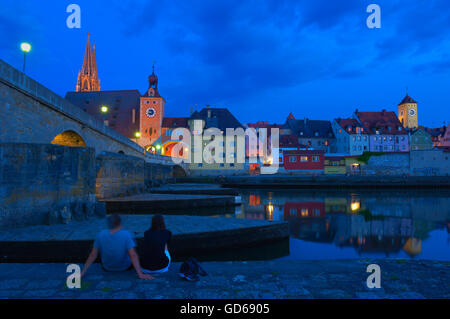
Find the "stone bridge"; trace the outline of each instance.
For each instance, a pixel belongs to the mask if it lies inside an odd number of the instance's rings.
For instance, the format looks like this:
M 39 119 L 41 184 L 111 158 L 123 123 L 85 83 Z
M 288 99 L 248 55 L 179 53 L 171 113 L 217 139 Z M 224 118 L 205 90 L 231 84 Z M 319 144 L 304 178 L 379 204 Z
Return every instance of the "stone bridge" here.
M 123 196 L 145 192 L 150 188 L 166 182 L 173 177 L 186 175 L 185 166 L 175 165 L 170 157 L 151 154 L 135 143 L 91 116 L 0 59 L 0 229 L 23 225 L 62 222 L 72 219 L 83 220 L 97 214 L 105 214 L 104 206 L 99 200 L 109 197 Z
M 152 154 L 147 152 L 137 144 L 102 123 L 79 108 L 0 59 L 0 143 L 28 143 L 51 144 L 82 147 L 92 147 L 96 154 L 107 152 L 123 154 L 143 158 L 146 162 L 174 166 L 170 157 Z M 186 167 L 182 163 L 180 167 L 186 172 Z

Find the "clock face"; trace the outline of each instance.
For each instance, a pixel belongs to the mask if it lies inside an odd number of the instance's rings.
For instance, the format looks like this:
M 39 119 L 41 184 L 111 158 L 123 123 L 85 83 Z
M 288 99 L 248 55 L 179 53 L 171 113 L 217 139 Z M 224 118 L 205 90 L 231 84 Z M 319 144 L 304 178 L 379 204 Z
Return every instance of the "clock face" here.
M 414 109 L 410 109 L 409 111 L 409 115 L 412 116 L 414 116 L 416 113 Z
M 156 114 L 156 110 L 153 108 L 148 108 L 146 112 L 146 114 L 149 118 L 153 118 Z

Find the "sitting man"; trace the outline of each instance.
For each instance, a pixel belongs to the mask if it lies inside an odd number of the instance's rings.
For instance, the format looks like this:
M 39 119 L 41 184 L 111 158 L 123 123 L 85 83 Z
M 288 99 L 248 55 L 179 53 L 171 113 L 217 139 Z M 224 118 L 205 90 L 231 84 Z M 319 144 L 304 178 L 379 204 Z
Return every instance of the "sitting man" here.
M 107 220 L 109 229 L 101 231 L 97 236 L 94 243 L 94 246 L 86 262 L 80 277 L 83 277 L 89 268 L 96 259 L 100 251 L 102 267 L 105 271 L 123 271 L 128 270 L 134 267 L 140 279 L 149 280 L 154 279 L 152 276 L 142 273 L 138 256 L 135 250 L 136 245 L 131 234 L 127 230 L 122 230 L 121 217 L 116 214 L 108 216 Z

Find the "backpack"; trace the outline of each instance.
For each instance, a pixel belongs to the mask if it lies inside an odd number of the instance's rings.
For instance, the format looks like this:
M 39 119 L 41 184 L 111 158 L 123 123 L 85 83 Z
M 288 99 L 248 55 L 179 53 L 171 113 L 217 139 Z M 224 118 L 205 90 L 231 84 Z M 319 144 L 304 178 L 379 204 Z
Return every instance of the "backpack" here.
M 180 277 L 190 281 L 195 281 L 199 280 L 199 275 L 201 276 L 205 276 L 207 275 L 206 271 L 202 268 L 196 259 L 192 257 L 190 257 L 187 261 L 183 262 L 181 266 L 180 267 L 180 272 L 179 270 Z

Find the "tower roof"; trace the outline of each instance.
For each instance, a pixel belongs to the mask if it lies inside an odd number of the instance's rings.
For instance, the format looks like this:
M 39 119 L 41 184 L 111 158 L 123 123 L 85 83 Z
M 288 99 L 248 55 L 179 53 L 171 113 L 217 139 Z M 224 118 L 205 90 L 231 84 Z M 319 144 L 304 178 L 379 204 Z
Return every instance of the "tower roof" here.
M 400 105 L 408 103 L 413 103 L 417 104 L 417 102 L 407 94 L 404 98 L 399 105 Z

